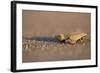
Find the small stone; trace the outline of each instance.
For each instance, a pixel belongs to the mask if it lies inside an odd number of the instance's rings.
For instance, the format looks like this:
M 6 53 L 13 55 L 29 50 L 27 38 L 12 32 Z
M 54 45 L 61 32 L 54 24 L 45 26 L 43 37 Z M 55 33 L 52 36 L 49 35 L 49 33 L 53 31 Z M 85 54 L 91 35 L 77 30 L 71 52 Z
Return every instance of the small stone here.
M 42 47 L 46 47 L 44 44 Z
M 25 47 L 26 50 L 29 48 L 27 44 Z

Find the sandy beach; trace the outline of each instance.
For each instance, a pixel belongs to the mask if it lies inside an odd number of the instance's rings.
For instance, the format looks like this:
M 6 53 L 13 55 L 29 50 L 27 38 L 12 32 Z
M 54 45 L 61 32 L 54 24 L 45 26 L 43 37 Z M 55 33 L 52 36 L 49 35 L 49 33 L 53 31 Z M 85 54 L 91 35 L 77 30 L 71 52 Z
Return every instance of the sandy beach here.
M 59 12 L 41 11 L 23 10 L 22 16 L 23 14 L 22 27 L 22 33 L 23 37 L 22 46 L 23 46 L 22 50 L 22 59 L 23 63 L 32 62 L 37 62 L 54 61 L 72 60 L 81 60 L 90 59 L 91 57 L 91 42 L 90 38 L 91 38 L 90 34 L 91 34 L 90 30 L 91 25 L 90 21 L 91 15 L 88 13 L 83 13 L 65 12 Z M 80 43 L 80 42 L 73 45 L 66 43 L 60 43 L 56 38 L 55 40 L 55 35 L 60 34 L 60 33 L 67 34 L 69 32 L 83 32 L 88 34 L 87 38 L 85 39 L 83 43 Z

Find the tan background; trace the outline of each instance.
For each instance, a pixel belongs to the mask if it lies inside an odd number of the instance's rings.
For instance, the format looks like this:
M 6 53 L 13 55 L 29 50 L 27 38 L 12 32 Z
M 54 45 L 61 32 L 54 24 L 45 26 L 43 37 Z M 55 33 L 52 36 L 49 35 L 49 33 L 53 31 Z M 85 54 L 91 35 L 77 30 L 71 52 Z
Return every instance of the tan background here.
M 66 12 L 59 12 L 41 11 L 23 10 L 23 26 L 23 38 L 27 38 L 31 40 L 23 39 L 23 56 L 22 58 L 23 62 L 33 62 L 50 61 L 68 60 L 75 60 L 90 59 L 91 55 L 90 40 L 90 25 L 91 23 L 90 19 L 91 17 L 89 13 L 84 13 Z M 66 34 L 69 32 L 80 32 L 78 31 L 82 32 L 87 33 L 88 37 L 88 40 L 84 41 L 84 43 L 77 43 L 73 45 L 66 43 L 67 44 L 62 44 L 53 37 L 57 34 L 63 33 Z M 27 45 L 31 45 L 31 47 L 29 46 Z
M 90 14 L 88 13 L 80 13 L 64 12 L 49 12 L 39 11 L 35 11 L 29 10 L 31 11 L 23 10 L 23 36 L 27 37 L 31 37 L 35 35 L 44 35 L 42 36 L 47 35 L 51 35 L 49 36 L 61 33 L 65 33 L 66 34 L 67 32 L 82 31 L 80 32 L 90 33 Z

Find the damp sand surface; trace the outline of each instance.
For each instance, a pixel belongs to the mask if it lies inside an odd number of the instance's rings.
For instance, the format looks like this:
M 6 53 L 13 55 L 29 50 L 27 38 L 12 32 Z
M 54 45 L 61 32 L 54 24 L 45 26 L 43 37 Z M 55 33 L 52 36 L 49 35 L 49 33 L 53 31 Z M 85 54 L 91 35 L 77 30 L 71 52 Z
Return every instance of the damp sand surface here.
M 88 40 L 83 41 L 85 42 L 79 43 L 81 42 L 71 45 L 73 44 L 66 43 L 62 43 L 58 41 L 53 39 L 51 40 L 47 39 L 49 40 L 42 40 L 38 39 L 40 40 L 29 39 L 25 40 L 24 38 L 23 43 L 23 48 L 22 55 L 23 53 L 22 57 L 23 55 L 23 61 L 24 63 L 31 62 L 39 62 L 52 61 L 56 61 L 71 60 L 83 60 L 90 59 L 90 49 L 91 51 L 90 47 L 90 43 L 89 45 L 90 41 Z

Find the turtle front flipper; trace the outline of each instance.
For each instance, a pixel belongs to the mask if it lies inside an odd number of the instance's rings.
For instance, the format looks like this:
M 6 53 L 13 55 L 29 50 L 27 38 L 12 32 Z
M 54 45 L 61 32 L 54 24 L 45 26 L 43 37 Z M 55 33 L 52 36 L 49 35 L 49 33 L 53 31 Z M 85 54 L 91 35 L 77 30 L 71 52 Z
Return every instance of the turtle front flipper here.
M 66 42 L 73 45 L 74 44 L 76 44 L 76 41 L 68 39 L 67 41 L 66 39 Z

